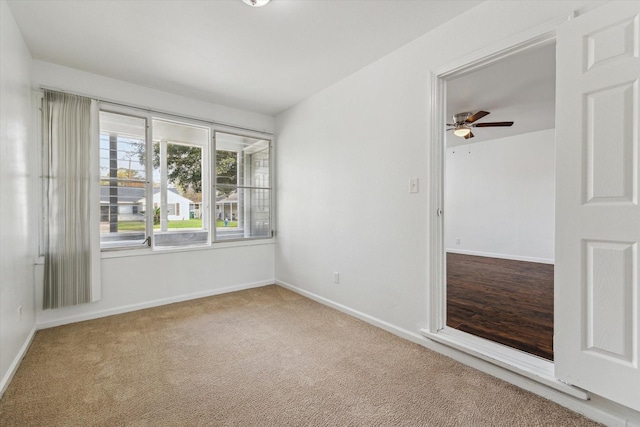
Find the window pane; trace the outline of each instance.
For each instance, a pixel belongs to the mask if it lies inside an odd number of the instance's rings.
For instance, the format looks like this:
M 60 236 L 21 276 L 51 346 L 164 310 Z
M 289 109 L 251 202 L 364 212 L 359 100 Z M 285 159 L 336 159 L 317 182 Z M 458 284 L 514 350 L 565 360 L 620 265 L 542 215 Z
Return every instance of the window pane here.
M 270 190 L 266 189 L 251 189 L 245 191 L 249 200 L 249 205 L 245 211 L 245 228 L 247 228 L 246 237 L 270 237 L 271 233 L 270 216 Z
M 270 185 L 268 180 L 269 174 L 269 151 L 270 141 L 266 140 L 216 132 L 216 184 L 221 185 L 234 185 L 251 187 L 255 186 L 268 188 Z M 258 173 L 260 174 L 261 180 L 255 180 Z M 257 172 L 258 168 L 262 172 Z
M 270 189 L 251 189 L 239 187 L 235 189 L 227 196 L 221 199 L 216 202 L 216 240 L 230 240 L 248 238 L 271 237 L 270 212 Z
M 144 210 L 146 194 L 146 172 L 144 167 L 146 123 L 145 119 L 107 112 L 100 112 L 100 232 L 101 248 L 107 248 L 127 246 L 142 246 L 144 242 L 146 225 Z
M 222 150 L 216 150 L 216 180 L 217 184 L 226 185 L 238 185 L 238 153 L 234 151 Z
M 251 187 L 268 188 L 270 187 L 270 160 L 268 144 L 266 147 L 258 146 L 251 147 L 256 151 L 245 152 L 245 186 Z
M 205 209 L 206 205 L 204 191 L 207 186 L 205 169 L 206 149 L 209 139 L 208 129 L 185 124 L 158 120 L 153 120 L 154 145 L 153 171 L 154 247 L 169 247 L 208 244 L 209 235 Z
M 271 237 L 270 213 L 271 208 L 270 177 L 270 141 L 266 140 L 217 132 L 215 140 L 216 146 L 216 201 L 215 208 L 216 240 L 231 240 L 249 238 Z

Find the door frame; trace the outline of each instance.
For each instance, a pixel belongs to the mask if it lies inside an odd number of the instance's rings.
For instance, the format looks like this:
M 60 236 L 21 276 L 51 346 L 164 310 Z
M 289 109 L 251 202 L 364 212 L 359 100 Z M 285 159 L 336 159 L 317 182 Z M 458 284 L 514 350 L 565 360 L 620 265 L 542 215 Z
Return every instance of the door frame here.
M 445 161 L 446 81 L 454 77 L 460 76 L 528 49 L 555 42 L 557 26 L 574 17 L 572 15 L 553 20 L 484 49 L 476 51 L 430 73 L 430 92 L 431 98 L 429 164 L 428 223 L 427 293 L 428 297 L 427 324 L 421 331 L 422 335 L 435 341 L 517 373 L 580 399 L 588 400 L 589 396 L 585 391 L 558 381 L 555 376 L 554 363 L 515 349 L 447 327 L 446 322 L 446 269 L 444 239 L 444 181 Z

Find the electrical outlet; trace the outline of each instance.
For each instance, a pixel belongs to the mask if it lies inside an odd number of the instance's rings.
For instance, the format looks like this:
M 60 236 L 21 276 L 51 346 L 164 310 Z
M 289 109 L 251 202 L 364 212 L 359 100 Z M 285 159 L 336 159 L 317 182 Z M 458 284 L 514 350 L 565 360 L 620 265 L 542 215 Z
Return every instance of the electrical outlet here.
M 460 245 L 461 243 L 461 242 L 460 238 L 456 238 L 456 245 Z
M 339 272 L 334 272 L 334 282 L 335 284 L 339 284 L 340 279 L 339 276 Z

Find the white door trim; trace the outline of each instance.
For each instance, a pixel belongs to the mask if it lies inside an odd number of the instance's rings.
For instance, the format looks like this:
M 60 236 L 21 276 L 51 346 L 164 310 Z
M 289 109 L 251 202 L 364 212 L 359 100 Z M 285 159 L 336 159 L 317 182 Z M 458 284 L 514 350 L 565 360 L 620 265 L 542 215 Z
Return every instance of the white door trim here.
M 562 383 L 555 378 L 553 363 L 511 348 L 446 327 L 446 279 L 443 216 L 444 168 L 446 80 L 469 72 L 530 48 L 554 42 L 555 38 L 555 31 L 558 26 L 573 17 L 569 16 L 556 19 L 507 39 L 485 49 L 479 50 L 458 59 L 431 73 L 430 77 L 431 93 L 431 112 L 430 116 L 431 144 L 429 152 L 430 180 L 429 188 L 428 233 L 429 249 L 427 270 L 429 303 L 427 325 L 421 332 L 423 336 L 522 375 L 550 387 L 584 400 L 589 398 L 588 393 L 578 388 Z

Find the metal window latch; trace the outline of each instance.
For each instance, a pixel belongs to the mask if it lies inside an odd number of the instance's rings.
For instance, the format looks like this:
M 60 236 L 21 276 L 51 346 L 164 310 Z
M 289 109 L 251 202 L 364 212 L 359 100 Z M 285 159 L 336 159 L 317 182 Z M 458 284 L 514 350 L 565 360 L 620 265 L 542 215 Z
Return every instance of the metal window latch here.
M 151 236 L 149 236 L 144 240 L 143 244 L 147 244 L 147 246 L 151 247 Z

